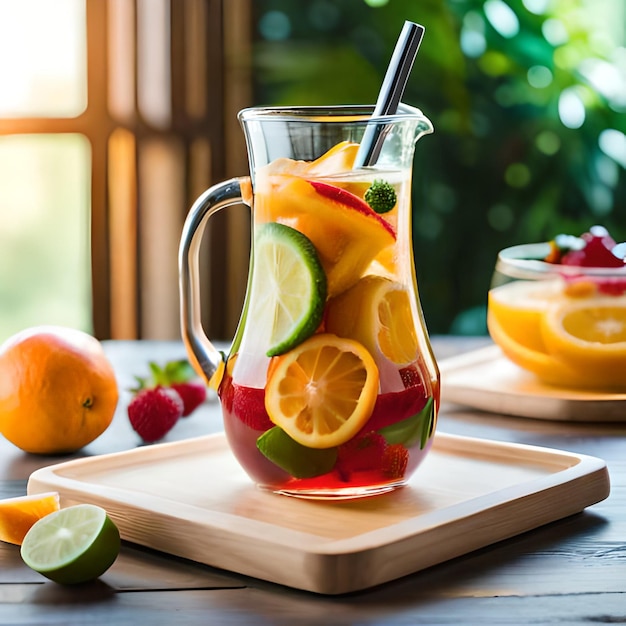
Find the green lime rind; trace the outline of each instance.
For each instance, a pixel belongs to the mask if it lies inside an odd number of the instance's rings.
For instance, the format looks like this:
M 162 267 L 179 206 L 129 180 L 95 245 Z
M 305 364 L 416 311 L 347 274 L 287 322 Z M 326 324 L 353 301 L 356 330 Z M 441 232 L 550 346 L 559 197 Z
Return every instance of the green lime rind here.
M 255 332 L 267 337 L 267 356 L 277 356 L 290 350 L 315 333 L 322 320 L 327 293 L 327 280 L 315 247 L 307 237 L 298 231 L 283 224 L 271 222 L 256 227 L 254 246 L 254 271 L 248 323 L 255 323 Z
M 306 447 L 295 441 L 280 427 L 276 426 L 263 433 L 257 440 L 257 448 L 266 458 L 296 479 L 313 478 L 331 472 L 337 460 L 337 448 L 316 449 Z
M 56 511 L 38 520 L 26 534 L 21 547 L 21 556 L 27 566 L 51 580 L 60 584 L 69 585 L 84 583 L 98 578 L 109 569 L 118 556 L 121 545 L 120 533 L 117 527 L 102 508 L 88 504 L 80 504 Z
M 430 397 L 423 408 L 416 414 L 408 418 L 379 429 L 377 432 L 384 437 L 388 444 L 402 444 L 406 447 L 410 447 L 420 442 L 420 449 L 423 449 L 432 433 L 434 421 L 434 402 L 432 397 Z

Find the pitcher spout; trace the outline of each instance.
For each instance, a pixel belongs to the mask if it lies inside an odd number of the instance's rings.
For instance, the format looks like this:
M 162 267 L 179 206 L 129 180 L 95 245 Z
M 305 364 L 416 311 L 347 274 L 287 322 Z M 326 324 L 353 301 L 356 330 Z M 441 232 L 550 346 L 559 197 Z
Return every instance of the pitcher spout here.
M 400 103 L 397 114 L 400 118 L 406 117 L 414 120 L 415 124 L 414 133 L 414 141 L 416 142 L 425 135 L 432 134 L 434 131 L 434 126 L 430 119 L 424 115 L 420 109 L 404 103 Z

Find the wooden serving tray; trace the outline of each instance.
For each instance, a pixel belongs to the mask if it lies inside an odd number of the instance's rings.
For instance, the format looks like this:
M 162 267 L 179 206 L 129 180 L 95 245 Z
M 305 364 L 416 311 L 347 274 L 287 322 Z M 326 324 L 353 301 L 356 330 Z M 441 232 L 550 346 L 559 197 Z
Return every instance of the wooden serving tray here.
M 600 422 L 617 422 L 626 421 L 626 394 L 596 392 L 564 388 L 543 384 L 530 373 L 523 370 L 506 358 L 498 346 L 490 346 L 439 361 L 442 401 L 455 403 L 482 410 L 501 414 L 549 420 Z
M 367 588 L 411 573 L 575 513 L 609 496 L 609 479 L 605 463 L 601 459 L 549 449 L 437 433 L 432 450 L 407 487 L 385 495 L 357 500 L 333 502 L 296 499 L 255 488 L 233 457 L 222 433 L 193 439 L 138 448 L 129 451 L 70 461 L 34 471 L 28 482 L 28 493 L 58 490 L 63 507 L 86 501 L 104 507 L 119 527 L 123 539 L 198 562 L 312 592 L 338 594 Z

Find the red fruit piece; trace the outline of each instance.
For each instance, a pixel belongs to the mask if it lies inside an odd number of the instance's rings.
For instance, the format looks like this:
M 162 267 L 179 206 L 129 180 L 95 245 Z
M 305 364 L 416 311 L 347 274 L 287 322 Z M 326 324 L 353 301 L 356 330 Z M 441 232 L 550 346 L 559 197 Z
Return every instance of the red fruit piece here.
M 171 388 L 175 390 L 180 396 L 184 405 L 182 416 L 185 417 L 189 415 L 205 401 L 207 392 L 205 385 L 201 382 L 194 382 L 171 383 Z
M 428 398 L 425 390 L 422 385 L 417 385 L 398 392 L 392 392 L 379 395 L 377 399 L 371 416 L 362 429 L 362 433 L 379 430 L 379 429 L 394 423 L 408 418 L 419 412 L 425 405 Z
M 350 440 L 338 448 L 338 454 L 336 468 L 344 480 L 348 480 L 351 473 L 359 471 L 370 471 L 380 469 L 386 445 L 385 438 L 376 433 L 371 432 Z
M 586 233 L 582 238 L 587 242 L 583 249 L 569 252 L 562 257 L 562 264 L 584 267 L 624 267 L 624 260 L 613 254 L 612 249 L 615 245 L 614 240 L 608 236 L 596 236 Z
M 408 366 L 408 367 L 400 369 L 399 372 L 405 388 L 420 386 L 424 387 L 423 386 L 423 380 L 420 371 L 413 365 Z
M 222 384 L 220 391 L 220 399 L 225 410 L 231 413 L 252 429 L 263 432 L 275 426 L 270 419 L 265 408 L 265 391 L 262 389 L 244 386 L 233 383 L 229 376 Z
M 613 296 L 620 296 L 626 292 L 626 279 L 612 279 L 608 278 L 603 280 L 598 281 L 597 286 L 600 293 Z
M 151 380 L 137 378 L 140 389 L 159 386 L 175 389 L 182 398 L 184 405 L 183 416 L 189 416 L 206 398 L 206 387 L 196 374 L 191 365 L 186 359 L 167 362 L 164 368 L 153 362 L 149 363 L 151 374 Z
M 603 226 L 599 225 L 593 225 L 589 231 L 581 235 L 581 239 L 587 242 L 589 242 L 594 239 L 598 239 L 602 242 L 604 246 L 610 249 L 614 247 L 616 243 L 609 233 L 607 229 Z
M 396 479 L 402 478 L 405 474 L 408 463 L 409 455 L 409 451 L 400 443 L 387 446 L 384 452 L 382 460 L 382 472 L 386 477 Z
M 378 214 L 363 200 L 354 194 L 342 188 L 318 181 L 308 181 L 319 194 L 353 209 L 362 214 L 376 221 L 387 230 L 394 240 L 396 238 L 396 234 L 392 226 Z
M 171 430 L 183 413 L 184 405 L 182 399 L 176 391 L 170 388 L 157 387 L 140 390 L 129 403 L 127 410 L 131 426 L 146 443 L 152 443 L 162 438 Z

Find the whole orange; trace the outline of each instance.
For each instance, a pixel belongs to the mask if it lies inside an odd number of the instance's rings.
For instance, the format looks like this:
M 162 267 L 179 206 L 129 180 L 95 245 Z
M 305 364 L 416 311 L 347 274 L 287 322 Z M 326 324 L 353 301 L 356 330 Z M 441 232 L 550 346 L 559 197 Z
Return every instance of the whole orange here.
M 88 444 L 105 431 L 112 420 L 118 400 L 118 388 L 114 371 L 99 341 L 87 333 L 74 329 L 56 326 L 37 326 L 19 332 L 8 339 L 0 347 L 0 432 L 15 445 L 27 452 L 41 454 L 57 454 L 73 452 Z

